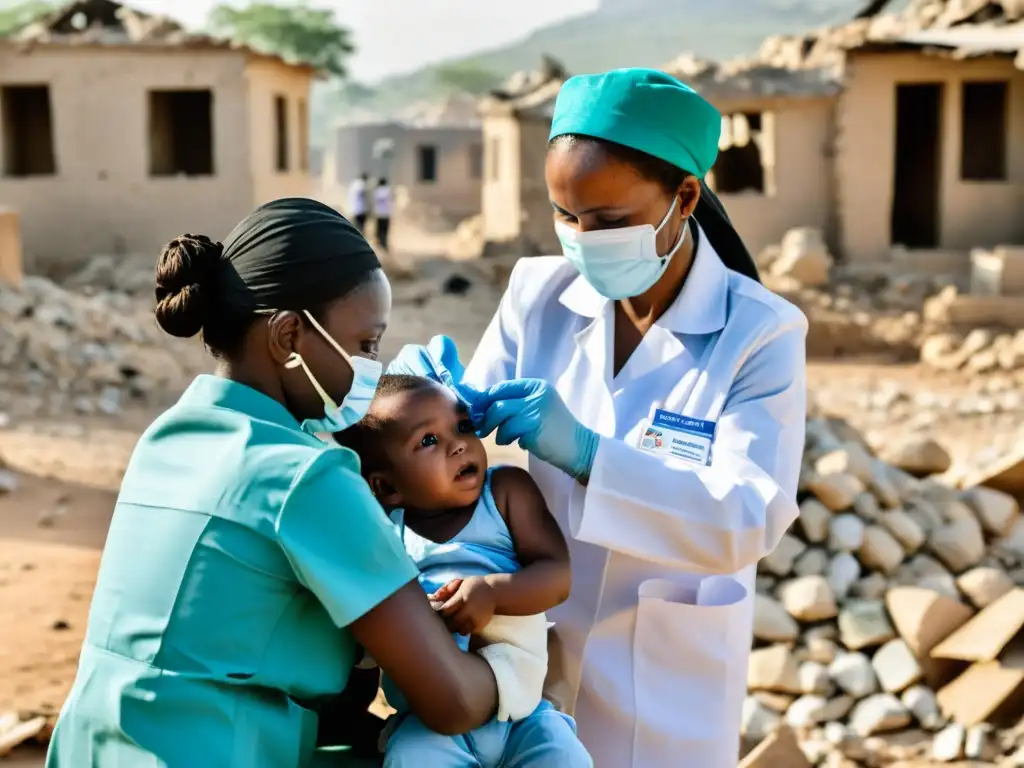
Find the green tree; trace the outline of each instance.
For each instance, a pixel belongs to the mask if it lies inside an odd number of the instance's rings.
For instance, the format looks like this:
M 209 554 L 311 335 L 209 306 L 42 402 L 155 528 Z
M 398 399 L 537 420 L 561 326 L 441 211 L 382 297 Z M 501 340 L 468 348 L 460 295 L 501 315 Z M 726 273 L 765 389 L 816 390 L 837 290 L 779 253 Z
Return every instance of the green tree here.
M 313 9 L 307 2 L 293 2 L 286 3 L 254 2 L 238 8 L 227 5 L 218 5 L 211 10 L 207 25 L 212 33 L 264 52 L 279 55 L 291 61 L 307 63 L 341 78 L 346 75 L 346 62 L 355 51 L 349 30 L 338 23 L 332 10 Z
M 498 87 L 501 83 L 503 78 L 484 68 L 472 63 L 454 63 L 440 66 L 436 71 L 435 79 L 440 88 L 474 94 L 482 94 Z
M 0 37 L 7 37 L 17 32 L 26 26 L 53 11 L 56 4 L 50 0 L 25 0 L 11 4 L 4 4 L 0 9 Z

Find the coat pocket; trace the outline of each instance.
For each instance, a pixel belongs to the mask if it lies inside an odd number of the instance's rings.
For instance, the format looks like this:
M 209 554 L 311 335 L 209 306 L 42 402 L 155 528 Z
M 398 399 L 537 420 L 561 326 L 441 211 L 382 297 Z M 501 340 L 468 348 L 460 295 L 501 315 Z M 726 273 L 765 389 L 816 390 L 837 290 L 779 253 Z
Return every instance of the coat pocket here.
M 736 726 L 744 688 L 749 637 L 745 637 L 744 607 L 749 593 L 741 583 L 729 576 L 706 576 L 696 588 L 665 579 L 652 579 L 641 583 L 633 646 L 636 717 L 633 766 L 648 768 L 734 768 L 738 760 L 739 736 Z

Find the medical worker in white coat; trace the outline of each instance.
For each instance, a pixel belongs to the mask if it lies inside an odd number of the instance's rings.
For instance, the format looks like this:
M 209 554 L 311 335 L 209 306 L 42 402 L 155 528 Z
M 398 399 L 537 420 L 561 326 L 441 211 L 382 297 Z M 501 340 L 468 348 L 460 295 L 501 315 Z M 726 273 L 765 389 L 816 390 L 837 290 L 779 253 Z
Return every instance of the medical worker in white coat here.
M 599 768 L 735 768 L 753 622 L 755 568 L 797 516 L 796 494 L 805 432 L 805 318 L 798 309 L 751 279 L 728 269 L 693 217 L 702 179 L 716 160 L 721 115 L 696 92 L 660 71 L 630 69 L 572 78 L 562 88 L 555 109 L 545 170 L 555 225 L 565 256 L 522 259 L 464 377 L 452 342 L 440 336 L 427 347 L 406 347 L 392 368 L 438 376 L 459 388 L 481 416 L 482 432 L 494 432 L 501 445 L 516 442 L 530 453 L 529 469 L 570 541 L 574 583 L 568 601 L 549 615 L 554 624 L 547 696 L 576 718 L 580 735 Z

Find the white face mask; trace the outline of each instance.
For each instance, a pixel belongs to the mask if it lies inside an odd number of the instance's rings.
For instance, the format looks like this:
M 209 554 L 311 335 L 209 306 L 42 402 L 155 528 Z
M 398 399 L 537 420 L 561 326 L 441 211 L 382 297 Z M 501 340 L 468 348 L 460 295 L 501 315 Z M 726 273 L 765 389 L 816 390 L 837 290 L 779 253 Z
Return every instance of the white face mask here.
M 302 424 L 302 430 L 312 435 L 341 432 L 361 420 L 367 414 L 384 368 L 379 361 L 359 356 L 350 356 L 306 310 L 302 312 L 325 340 L 341 355 L 353 370 L 353 380 L 350 389 L 339 407 L 326 392 L 298 353 L 293 353 L 284 366 L 290 369 L 301 367 L 324 403 L 325 416 L 320 419 L 307 419 Z
M 651 288 L 662 276 L 672 258 L 685 241 L 688 229 L 688 221 L 683 222 L 681 233 L 675 245 L 663 257 L 657 253 L 657 236 L 666 225 L 679 202 L 677 196 L 657 228 L 649 224 L 611 229 L 579 232 L 561 222 L 556 222 L 555 228 L 566 258 L 601 295 L 616 301 L 641 295 Z

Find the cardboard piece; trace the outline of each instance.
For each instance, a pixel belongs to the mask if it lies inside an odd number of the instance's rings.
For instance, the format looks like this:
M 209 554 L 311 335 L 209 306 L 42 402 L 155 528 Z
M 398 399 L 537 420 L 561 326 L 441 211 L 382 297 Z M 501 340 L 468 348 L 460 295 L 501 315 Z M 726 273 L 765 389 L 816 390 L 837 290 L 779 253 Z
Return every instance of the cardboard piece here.
M 957 660 L 971 662 L 994 662 L 1003 650 L 1019 633 L 1024 624 L 1024 589 L 1016 588 L 985 608 L 938 644 L 931 651 L 932 658 Z
M 794 733 L 789 727 L 782 726 L 774 733 L 768 736 L 741 761 L 738 768 L 812 768 L 811 764 L 800 748 Z
M 983 467 L 964 476 L 960 483 L 960 487 L 965 489 L 977 486 L 985 486 L 1011 494 L 1019 497 L 1024 495 L 1024 447 L 1018 447 L 991 464 Z
M 974 664 L 966 672 L 938 691 L 937 697 L 942 713 L 964 727 L 970 727 L 984 722 L 1011 700 L 1018 699 L 1024 691 L 1024 669 L 1007 666 L 998 661 L 987 661 Z

